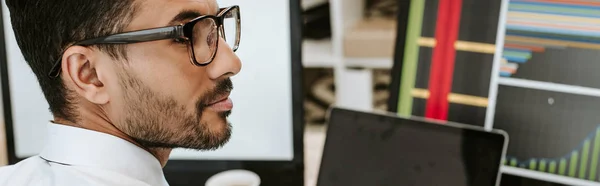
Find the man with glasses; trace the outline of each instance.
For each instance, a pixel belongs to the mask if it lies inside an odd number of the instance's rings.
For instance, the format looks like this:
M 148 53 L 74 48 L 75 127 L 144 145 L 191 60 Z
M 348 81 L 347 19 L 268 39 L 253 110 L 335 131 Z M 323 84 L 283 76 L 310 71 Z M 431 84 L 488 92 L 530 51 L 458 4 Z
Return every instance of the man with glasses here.
M 227 120 L 233 106 L 229 96 L 233 87 L 230 78 L 241 70 L 241 61 L 235 54 L 240 40 L 240 8 L 236 6 L 219 7 L 214 0 L 6 0 L 17 42 L 28 64 L 37 78 L 54 117 L 45 127 L 49 131 L 45 147 L 39 155 L 0 169 L 0 185 L 87 185 L 153 185 L 168 185 L 161 170 L 166 164 L 172 149 L 179 148 L 202 150 L 214 150 L 224 145 L 231 136 L 231 127 Z

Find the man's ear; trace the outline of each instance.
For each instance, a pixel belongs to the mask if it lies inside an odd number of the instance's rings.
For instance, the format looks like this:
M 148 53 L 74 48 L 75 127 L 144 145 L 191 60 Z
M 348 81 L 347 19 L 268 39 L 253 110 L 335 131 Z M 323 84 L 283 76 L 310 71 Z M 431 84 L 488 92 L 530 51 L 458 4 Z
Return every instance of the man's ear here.
M 80 46 L 73 46 L 64 51 L 62 62 L 62 78 L 67 82 L 72 82 L 72 88 L 77 94 L 91 102 L 97 104 L 104 104 L 108 103 L 109 99 L 108 91 L 99 77 L 97 73 L 96 64 L 100 58 L 98 53 L 92 49 Z

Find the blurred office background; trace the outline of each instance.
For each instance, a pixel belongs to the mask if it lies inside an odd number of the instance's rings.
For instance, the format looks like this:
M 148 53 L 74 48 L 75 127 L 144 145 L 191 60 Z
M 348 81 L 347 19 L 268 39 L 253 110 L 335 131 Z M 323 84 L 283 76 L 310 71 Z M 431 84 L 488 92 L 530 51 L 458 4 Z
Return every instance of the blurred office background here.
M 333 105 L 365 110 L 387 111 L 405 115 L 421 116 L 504 130 L 510 134 L 510 142 L 503 170 L 502 185 L 542 185 L 546 186 L 565 185 L 600 185 L 600 72 L 600 1 L 596 0 L 412 0 L 302 0 L 303 24 L 302 62 L 304 70 L 305 151 L 306 185 L 315 185 L 326 129 L 326 110 Z M 449 27 L 442 31 L 455 32 L 457 38 L 452 44 L 454 57 L 440 56 L 435 49 L 448 49 L 447 42 L 438 42 L 438 27 Z M 443 17 L 438 11 L 439 6 L 453 6 L 443 1 L 460 2 L 460 16 L 453 20 L 437 21 Z M 447 104 L 446 108 L 433 108 L 437 104 Z M 0 164 L 6 164 L 5 157 L 0 157 Z M 440 24 L 459 20 L 452 28 L 451 23 Z M 447 99 L 433 99 L 442 96 Z
M 305 98 L 304 102 L 306 127 L 305 142 L 306 185 L 315 185 L 326 131 L 326 111 L 332 105 L 354 106 L 363 109 L 376 109 L 380 111 L 387 111 L 391 73 L 395 45 L 397 14 L 397 0 L 367 0 L 363 1 L 351 0 L 302 0 L 303 16 L 304 22 L 302 55 L 304 68 L 304 84 Z
M 319 155 L 322 143 L 326 110 L 332 104 L 359 109 L 394 112 L 403 115 L 421 116 L 504 130 L 510 134 L 510 142 L 503 170 L 502 185 L 600 185 L 599 163 L 600 155 L 600 78 L 597 72 L 600 68 L 600 1 L 578 0 L 525 0 L 495 1 L 464 0 L 460 1 L 426 0 L 399 1 L 393 0 L 303 0 L 304 18 L 303 64 L 305 68 L 305 106 L 307 129 L 305 138 L 308 180 L 316 176 Z M 446 19 L 438 9 L 442 6 L 451 6 L 460 3 L 458 17 Z M 452 48 L 437 40 L 448 32 L 456 35 Z M 453 55 L 443 55 L 443 50 L 450 50 Z M 444 104 L 448 107 L 436 107 Z

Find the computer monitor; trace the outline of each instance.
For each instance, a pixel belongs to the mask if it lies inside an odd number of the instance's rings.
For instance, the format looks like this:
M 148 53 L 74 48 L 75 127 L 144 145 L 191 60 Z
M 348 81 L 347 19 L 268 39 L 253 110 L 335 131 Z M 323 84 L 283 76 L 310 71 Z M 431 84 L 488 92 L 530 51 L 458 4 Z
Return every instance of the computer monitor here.
M 302 74 L 301 51 L 301 9 L 300 0 L 283 1 L 273 0 L 248 1 L 243 0 L 218 0 L 219 6 L 240 5 L 242 29 L 240 48 L 236 53 L 243 63 L 242 71 L 232 79 L 235 87 L 231 96 L 235 104 L 230 120 L 233 127 L 232 137 L 228 144 L 216 151 L 202 152 L 179 149 L 174 150 L 165 169 L 167 180 L 173 185 L 202 185 L 209 177 L 222 171 L 233 169 L 245 169 L 255 172 L 261 177 L 262 185 L 288 185 L 299 186 L 303 185 L 304 170 L 303 165 L 303 110 L 301 84 Z M 1 69 L 2 91 L 9 161 L 11 165 L 40 152 L 46 140 L 46 126 L 52 118 L 38 82 L 22 56 L 13 33 L 7 7 L 3 0 L 2 7 L 1 42 Z
M 333 107 L 330 111 L 328 117 L 328 129 L 318 176 L 317 186 L 407 185 L 491 186 L 498 185 L 500 178 L 500 168 L 508 143 L 508 136 L 502 131 L 498 130 L 486 131 L 482 128 L 458 123 L 427 120 L 415 117 L 399 117 L 392 113 L 372 113 Z

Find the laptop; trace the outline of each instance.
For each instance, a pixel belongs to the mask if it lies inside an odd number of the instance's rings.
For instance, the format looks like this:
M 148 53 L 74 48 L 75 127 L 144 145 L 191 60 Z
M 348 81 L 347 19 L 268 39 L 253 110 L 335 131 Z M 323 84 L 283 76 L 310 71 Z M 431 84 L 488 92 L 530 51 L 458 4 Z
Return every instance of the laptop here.
M 409 118 L 385 113 L 381 114 L 333 107 L 329 109 L 327 135 L 325 143 L 317 181 L 317 186 L 435 186 L 439 185 L 448 186 L 495 186 L 499 184 L 501 164 L 505 155 L 508 142 L 508 136 L 504 131 L 498 130 L 487 131 L 480 127 L 448 122 L 435 121 L 414 117 Z

